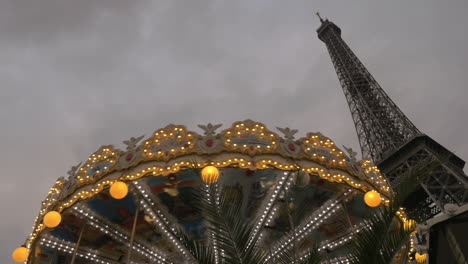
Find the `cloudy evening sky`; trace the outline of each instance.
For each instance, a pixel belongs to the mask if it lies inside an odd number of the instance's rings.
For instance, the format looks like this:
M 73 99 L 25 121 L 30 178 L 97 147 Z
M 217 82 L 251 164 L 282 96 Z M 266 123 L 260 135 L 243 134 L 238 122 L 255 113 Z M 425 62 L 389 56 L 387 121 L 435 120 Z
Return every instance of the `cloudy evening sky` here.
M 263 123 L 272 129 L 277 126 L 300 129 L 300 137 L 308 131 L 320 131 L 340 145 L 346 145 L 358 149 L 358 142 L 347 104 L 324 44 L 315 35 L 319 23 L 314 14 L 317 10 L 343 28 L 342 36 L 394 101 L 418 127 L 464 160 L 468 160 L 467 124 L 468 120 L 468 15 L 468 0 L 439 1 L 433 0 L 364 1 L 258 0 L 151 0 L 0 0 L 0 204 L 2 213 L 0 223 L 0 263 L 11 263 L 11 251 L 23 243 L 29 233 L 42 201 L 57 178 L 66 174 L 70 167 L 85 159 L 102 145 L 109 144 L 122 147 L 121 142 L 133 136 L 146 135 L 170 123 L 186 125 L 190 129 L 198 131 L 197 124 L 222 123 L 228 126 L 232 122 L 249 118 Z

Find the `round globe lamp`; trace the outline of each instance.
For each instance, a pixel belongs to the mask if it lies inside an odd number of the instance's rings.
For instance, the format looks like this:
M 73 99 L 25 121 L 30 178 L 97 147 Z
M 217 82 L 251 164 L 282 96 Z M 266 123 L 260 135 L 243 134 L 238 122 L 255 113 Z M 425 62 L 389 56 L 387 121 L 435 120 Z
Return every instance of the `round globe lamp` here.
M 57 227 L 61 222 L 62 218 L 59 212 L 55 211 L 49 211 L 44 217 L 43 222 L 46 227 L 53 228 Z
M 364 200 L 367 206 L 372 207 L 376 207 L 380 205 L 381 203 L 381 197 L 379 193 L 375 191 L 368 191 L 364 196 Z
M 12 257 L 15 262 L 22 262 L 27 261 L 29 255 L 29 251 L 27 248 L 23 247 L 18 247 L 20 248 L 15 249 L 12 254 Z
M 128 188 L 127 184 L 123 182 L 117 181 L 112 184 L 110 188 L 110 195 L 115 199 L 123 199 L 128 193 Z
M 201 177 L 204 183 L 205 182 L 207 184 L 211 184 L 216 182 L 219 178 L 220 173 L 219 172 L 218 168 L 217 168 L 213 166 L 207 166 L 203 168 L 201 172 Z
M 423 253 L 425 254 L 422 254 L 416 253 L 415 256 L 416 261 L 419 263 L 425 263 L 427 259 L 427 254 Z

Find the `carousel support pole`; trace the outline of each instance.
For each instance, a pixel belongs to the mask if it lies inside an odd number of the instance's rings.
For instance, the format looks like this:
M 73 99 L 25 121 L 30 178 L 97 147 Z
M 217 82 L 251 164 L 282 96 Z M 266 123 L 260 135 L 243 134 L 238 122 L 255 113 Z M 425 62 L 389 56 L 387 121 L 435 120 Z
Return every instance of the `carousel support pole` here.
M 76 257 L 77 253 L 82 237 L 85 227 L 85 225 L 84 223 L 80 231 L 77 243 L 74 249 L 71 262 L 70 263 L 70 264 L 74 264 Z
M 139 211 L 140 207 L 140 204 L 139 201 L 136 207 L 135 216 L 133 223 L 132 230 L 129 247 L 127 256 L 127 260 L 126 263 L 129 264 L 130 264 L 132 248 L 134 238 L 136 229 L 136 227 L 138 216 Z
M 355 229 L 354 231 L 354 226 L 352 224 L 347 208 L 345 201 L 341 201 L 342 205 L 343 205 L 343 209 L 345 213 L 348 223 L 352 232 L 354 233 Z

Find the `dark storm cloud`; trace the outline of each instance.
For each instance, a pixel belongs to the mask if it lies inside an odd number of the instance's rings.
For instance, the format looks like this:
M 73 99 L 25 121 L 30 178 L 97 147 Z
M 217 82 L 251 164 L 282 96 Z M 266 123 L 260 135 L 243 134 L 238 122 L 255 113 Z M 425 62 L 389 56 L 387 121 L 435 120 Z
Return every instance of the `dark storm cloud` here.
M 0 228 L 1 263 L 9 263 L 11 250 L 23 242 L 38 211 L 40 203 L 56 178 L 63 176 L 68 169 L 105 144 L 121 146 L 120 142 L 132 136 L 147 134 L 170 123 L 183 124 L 194 130 L 197 123 L 218 122 L 228 125 L 234 121 L 250 118 L 264 123 L 270 127 L 287 126 L 300 129 L 302 137 L 307 131 L 320 131 L 338 143 L 358 148 L 354 128 L 345 99 L 324 45 L 316 37 L 317 20 L 313 15 L 317 9 L 337 23 L 343 30 L 343 37 L 393 99 L 418 127 L 464 158 L 468 158 L 468 143 L 464 140 L 468 109 L 465 103 L 468 61 L 466 28 L 468 20 L 464 13 L 468 6 L 466 1 L 388 1 L 382 4 L 371 1 L 251 1 L 139 1 L 5 0 L 0 2 L 0 104 L 2 184 L 0 188 L 3 215 Z

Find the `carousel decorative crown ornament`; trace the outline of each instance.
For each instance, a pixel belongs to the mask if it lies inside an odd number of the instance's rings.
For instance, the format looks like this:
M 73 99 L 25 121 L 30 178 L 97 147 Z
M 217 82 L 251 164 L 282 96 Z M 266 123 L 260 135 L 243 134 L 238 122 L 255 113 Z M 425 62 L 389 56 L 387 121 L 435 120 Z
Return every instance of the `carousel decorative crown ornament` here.
M 293 240 L 305 255 L 312 243 L 318 242 L 319 249 L 332 256 L 339 255 L 340 246 L 347 243 L 359 229 L 365 228 L 364 220 L 376 207 L 387 204 L 391 196 L 390 187 L 377 168 L 368 160 L 356 161 L 355 152 L 346 148 L 350 157 L 337 147 L 333 141 L 319 133 L 309 133 L 304 137 L 295 140 L 296 129 L 277 128 L 284 136 L 271 131 L 261 123 L 245 120 L 219 132 L 220 124 L 199 125 L 204 134 L 199 134 L 180 125 L 169 125 L 154 132 L 150 137 L 143 140 L 143 136 L 124 141 L 125 150 L 119 150 L 110 145 L 101 147 L 84 162 L 72 167 L 67 178 L 59 177 L 43 202 L 31 234 L 20 248 L 13 253 L 13 259 L 20 262 L 37 263 L 190 263 L 191 253 L 180 239 L 180 229 L 196 242 L 213 239 L 207 233 L 203 214 L 194 204 L 197 191 L 205 186 L 221 186 L 226 192 L 238 194 L 240 201 L 238 215 L 254 226 L 254 235 L 259 238 L 255 243 L 267 250 L 269 259 L 274 260 Z M 309 209 L 300 216 L 297 227 L 298 232 L 292 234 L 283 232 L 288 228 L 288 208 L 299 207 L 306 203 Z M 402 220 L 406 221 L 403 210 L 398 214 Z M 211 241 L 215 248 L 217 241 Z

